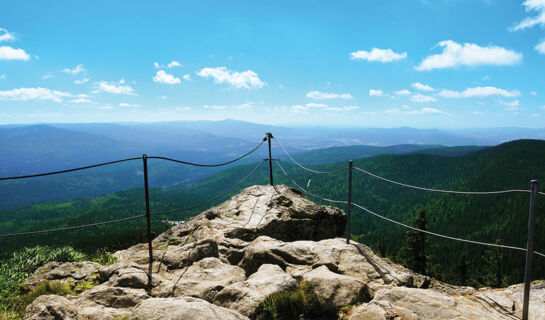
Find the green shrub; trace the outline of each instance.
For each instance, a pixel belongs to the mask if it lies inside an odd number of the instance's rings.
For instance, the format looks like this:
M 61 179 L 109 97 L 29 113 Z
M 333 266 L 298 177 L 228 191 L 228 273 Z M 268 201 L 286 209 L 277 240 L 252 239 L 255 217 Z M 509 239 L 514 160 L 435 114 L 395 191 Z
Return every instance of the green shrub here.
M 51 295 L 51 294 L 63 296 L 70 295 L 74 295 L 75 293 L 69 284 L 62 284 L 55 282 L 43 281 L 35 288 L 29 292 L 18 297 L 17 299 L 20 304 L 23 310 L 37 298 L 42 295 Z
M 261 320 L 299 320 L 314 319 L 316 315 L 320 315 L 320 307 L 311 285 L 307 282 L 301 282 L 298 288 L 294 290 L 283 291 L 267 296 L 258 309 L 256 319 Z
M 110 265 L 118 262 L 118 259 L 105 249 L 98 249 L 91 257 L 92 261 L 100 263 L 102 265 Z
M 34 273 L 37 268 L 51 261 L 63 262 L 78 261 L 83 261 L 86 257 L 84 254 L 68 246 L 56 248 L 45 246 L 35 246 L 37 247 L 27 248 L 14 252 L 11 257 L 0 264 L 0 319 L 18 319 L 12 315 L 16 314 L 21 315 L 24 310 L 25 302 L 32 298 L 29 294 L 23 295 L 23 284 L 26 279 Z M 60 288 L 50 286 L 39 290 L 60 290 Z M 37 294 L 41 291 L 37 291 L 32 294 Z

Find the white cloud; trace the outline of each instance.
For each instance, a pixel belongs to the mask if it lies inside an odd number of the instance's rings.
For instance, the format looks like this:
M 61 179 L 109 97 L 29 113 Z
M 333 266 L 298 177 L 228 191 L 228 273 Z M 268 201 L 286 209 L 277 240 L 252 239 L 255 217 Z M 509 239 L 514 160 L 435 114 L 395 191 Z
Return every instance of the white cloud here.
M 527 12 L 532 11 L 537 11 L 537 15 L 533 17 L 527 17 L 523 20 L 510 29 L 515 31 L 533 27 L 537 25 L 545 25 L 545 0 L 527 0 L 522 4 Z
M 251 70 L 240 72 L 229 70 L 225 67 L 220 67 L 212 68 L 208 67 L 200 70 L 197 75 L 205 78 L 212 77 L 215 83 L 227 83 L 232 86 L 238 88 L 247 88 L 245 89 L 260 88 L 266 85 L 259 79 L 258 74 Z
M 159 70 L 153 78 L 153 81 L 156 82 L 160 83 L 174 85 L 172 84 L 177 84 L 182 83 L 180 79 L 175 77 L 172 75 L 167 73 L 163 70 Z
M 83 66 L 83 64 L 79 64 L 72 68 L 73 69 L 67 68 L 63 69 L 62 72 L 73 75 L 77 75 L 78 74 L 86 71 L 86 70 Z
M 409 95 L 412 93 L 409 90 L 405 89 L 404 90 L 400 90 L 393 93 L 396 95 Z
M 78 98 L 76 99 L 71 100 L 68 102 L 80 104 L 83 103 L 89 103 L 92 101 L 86 98 Z
M 253 104 L 252 102 L 248 102 L 246 103 L 234 106 L 233 105 L 233 109 L 241 110 L 245 110 L 253 108 Z
M 474 111 L 471 113 L 477 115 L 481 115 L 485 114 L 485 112 L 479 111 Z
M 513 65 L 518 63 L 522 60 L 523 54 L 497 46 L 482 47 L 471 43 L 465 43 L 462 45 L 450 40 L 439 42 L 438 46 L 443 47 L 443 52 L 439 54 L 431 55 L 425 58 L 415 69 L 419 71 L 424 71 L 436 69 L 451 68 L 462 66 L 495 65 Z
M 520 92 L 517 90 L 509 91 L 502 89 L 494 87 L 475 87 L 473 88 L 468 88 L 461 92 L 457 91 L 447 90 L 442 90 L 439 95 L 446 98 L 461 98 L 484 97 L 492 96 L 513 97 L 520 96 Z
M 6 75 L 4 74 L 0 74 L 0 80 L 4 80 L 6 77 Z
M 174 60 L 170 62 L 167 66 L 169 68 L 178 67 L 182 65 L 177 61 Z
M 203 108 L 206 109 L 211 109 L 220 110 L 227 109 L 227 107 L 226 106 L 216 105 L 204 105 Z
M 57 102 L 62 102 L 62 99 L 66 97 L 72 97 L 71 93 L 54 90 L 47 89 L 47 88 L 38 87 L 36 88 L 21 88 L 5 91 L 0 91 L 0 100 L 26 101 L 31 100 L 51 100 Z
M 190 81 L 191 79 L 191 78 L 190 74 L 184 74 L 182 78 L 186 81 Z
M 535 47 L 535 51 L 536 49 L 539 53 L 544 54 L 545 54 L 545 40 L 543 41 L 537 45 Z
M 421 91 L 434 91 L 435 89 L 428 85 L 423 84 L 419 82 L 417 82 L 410 85 L 415 89 Z
M 423 95 L 419 93 L 415 94 L 411 97 L 411 99 L 412 101 L 422 103 L 430 102 L 434 102 L 437 101 L 434 97 Z
M 329 106 L 325 104 L 313 103 L 307 103 L 306 106 L 308 108 L 326 108 Z
M 94 86 L 95 90 L 94 89 L 93 93 L 104 92 L 113 94 L 117 94 L 136 95 L 133 88 L 128 85 L 123 85 L 125 81 L 123 79 L 119 81 L 119 84 L 112 82 L 102 81 L 94 82 Z
M 53 78 L 54 76 L 50 73 L 45 74 L 43 77 L 42 75 L 42 79 L 46 80 L 47 79 Z
M 545 110 L 545 105 L 544 105 L 540 107 L 541 109 Z
M 158 62 L 154 62 L 154 67 L 157 68 L 164 68 L 164 66 L 158 64 Z
M 345 106 L 341 107 L 329 107 L 325 108 L 325 110 L 330 111 L 349 111 L 359 109 L 359 106 Z
M 384 92 L 381 90 L 370 89 L 369 92 L 369 96 L 384 96 Z
M 15 39 L 15 37 L 5 29 L 1 28 L 0 29 L 0 42 L 5 41 L 10 41 Z
M 532 96 L 536 96 L 537 94 L 537 92 L 535 91 L 530 91 L 530 93 Z
M 344 99 L 350 99 L 353 97 L 348 93 L 344 93 L 340 94 L 334 93 L 326 93 L 318 91 L 311 91 L 306 94 L 307 99 L 308 98 L 321 100 L 324 99 L 333 99 L 337 98 Z
M 499 100 L 498 102 L 503 105 L 506 106 L 505 110 L 519 110 L 520 105 L 520 101 L 519 100 L 511 101 L 511 102 Z
M 384 111 L 386 114 L 395 115 L 425 115 L 442 114 L 446 114 L 446 113 L 437 109 L 433 108 L 425 107 L 418 110 L 412 110 L 408 107 L 407 106 L 403 106 L 404 111 L 397 108 L 392 109 L 388 109 Z
M 541 115 L 542 114 L 534 113 L 530 115 L 533 117 L 540 117 Z
M 0 60 L 19 60 L 26 61 L 30 59 L 30 56 L 22 49 L 15 49 L 9 46 L 0 46 Z
M 193 109 L 190 107 L 176 107 L 175 110 L 180 111 L 187 111 Z
M 167 98 L 167 96 L 160 96 L 159 99 L 164 100 L 168 99 Z
M 119 103 L 119 106 L 122 107 L 136 107 L 134 108 L 142 107 L 140 105 L 136 104 L 123 103 Z
M 76 80 L 73 82 L 76 84 L 83 84 L 88 82 L 90 80 L 87 78 L 82 78 L 84 79 Z
M 384 63 L 400 60 L 406 58 L 407 54 L 406 52 L 400 53 L 396 53 L 391 49 L 384 49 L 372 48 L 372 51 L 367 51 L 361 50 L 350 53 L 350 59 L 355 60 L 366 60 L 371 62 L 374 61 L 378 61 Z
M 306 114 L 311 114 L 307 111 L 309 111 L 309 108 L 306 107 L 301 105 L 293 105 L 291 108 L 291 112 L 295 113 Z

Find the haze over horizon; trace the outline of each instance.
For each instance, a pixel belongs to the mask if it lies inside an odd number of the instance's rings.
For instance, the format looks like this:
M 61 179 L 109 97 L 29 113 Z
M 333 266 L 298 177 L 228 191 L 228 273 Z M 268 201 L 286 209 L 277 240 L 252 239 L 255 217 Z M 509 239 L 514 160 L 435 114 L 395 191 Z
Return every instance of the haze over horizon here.
M 375 128 L 395 128 L 402 127 L 447 129 L 512 127 L 544 128 L 545 104 L 542 70 L 545 66 L 545 0 L 515 1 L 484 0 L 404 1 L 399 0 L 376 3 L 345 2 L 341 5 L 327 2 L 276 2 L 272 4 L 246 2 L 172 3 L 153 7 L 147 2 L 96 1 L 91 3 L 18 1 L 0 3 L 0 124 L 119 122 L 153 122 L 187 120 L 217 120 L 231 119 L 270 125 Z

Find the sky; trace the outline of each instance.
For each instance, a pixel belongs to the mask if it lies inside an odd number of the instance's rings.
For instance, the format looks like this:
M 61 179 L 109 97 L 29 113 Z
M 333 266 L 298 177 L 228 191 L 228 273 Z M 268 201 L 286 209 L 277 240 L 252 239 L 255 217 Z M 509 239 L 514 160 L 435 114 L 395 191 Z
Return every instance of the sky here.
M 0 1 L 0 124 L 29 123 L 154 121 L 235 119 L 260 123 L 292 126 L 373 127 L 460 128 L 475 127 L 545 127 L 545 0 L 426 0 L 340 1 L 40 1 Z

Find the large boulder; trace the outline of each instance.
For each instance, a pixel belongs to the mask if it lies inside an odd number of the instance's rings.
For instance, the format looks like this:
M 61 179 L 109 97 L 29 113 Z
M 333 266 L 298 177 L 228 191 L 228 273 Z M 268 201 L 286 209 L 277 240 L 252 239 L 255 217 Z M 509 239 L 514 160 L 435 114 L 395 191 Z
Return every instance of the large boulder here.
M 346 245 L 345 239 L 339 238 L 317 241 L 303 241 L 285 242 L 265 236 L 261 236 L 249 244 L 244 250 L 244 256 L 239 264 L 248 274 L 252 274 L 259 266 L 266 263 L 277 265 L 296 277 L 300 277 L 304 273 L 321 266 L 326 266 L 329 270 L 339 274 L 350 276 L 368 285 L 371 294 L 375 291 L 386 286 L 403 285 L 414 286 L 425 281 L 416 281 L 424 277 L 409 270 L 377 256 L 367 247 L 355 242 Z M 309 266 L 313 268 L 304 268 Z
M 53 282 L 58 282 L 64 284 L 71 284 L 76 285 L 82 283 L 92 283 L 97 281 L 99 268 L 101 267 L 99 263 L 86 261 L 84 262 L 68 262 L 64 263 L 54 262 L 50 262 L 38 268 L 33 275 L 25 281 L 24 285 L 27 289 L 32 290 L 41 283 L 45 281 Z
M 253 274 L 245 281 L 236 283 L 226 287 L 215 296 L 214 303 L 228 308 L 236 310 L 247 316 L 253 316 L 261 303 L 269 295 L 279 292 L 296 288 L 297 284 L 296 280 L 286 273 L 278 265 L 264 264 Z
M 129 319 L 134 320 L 187 320 L 249 320 L 248 318 L 235 311 L 217 306 L 201 299 L 190 297 L 178 297 L 176 298 L 154 298 L 145 300 L 135 307 Z
M 177 270 L 171 273 L 164 274 L 164 277 L 168 277 L 168 281 L 164 281 L 161 285 L 154 288 L 153 294 L 160 297 L 179 296 L 190 296 L 197 297 L 212 302 L 216 294 L 224 288 L 232 284 L 246 280 L 245 273 L 241 268 L 224 263 L 217 258 L 209 257 L 199 261 L 186 268 Z
M 47 320 L 70 319 L 77 319 L 77 309 L 67 298 L 55 295 L 44 295 L 39 297 L 25 309 L 25 313 L 24 320 Z
M 372 301 L 355 308 L 351 314 L 350 320 L 376 320 L 399 319 L 441 319 L 445 320 L 470 319 L 506 319 L 520 319 L 522 311 L 521 303 L 523 285 L 516 285 L 503 289 L 481 290 L 470 296 L 449 295 L 434 290 L 402 287 L 387 288 L 379 290 Z M 545 319 L 545 285 L 543 281 L 532 283 L 530 310 L 530 319 L 541 320 Z
M 322 266 L 307 273 L 303 276 L 303 280 L 310 284 L 314 292 L 321 307 L 325 311 L 335 310 L 367 298 L 367 294 L 365 290 L 365 286 L 364 282 L 353 277 L 342 275 L 332 272 L 325 266 Z

